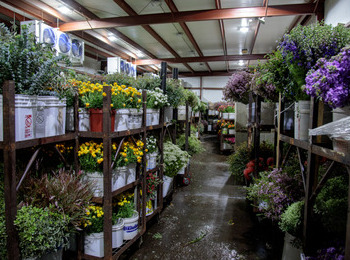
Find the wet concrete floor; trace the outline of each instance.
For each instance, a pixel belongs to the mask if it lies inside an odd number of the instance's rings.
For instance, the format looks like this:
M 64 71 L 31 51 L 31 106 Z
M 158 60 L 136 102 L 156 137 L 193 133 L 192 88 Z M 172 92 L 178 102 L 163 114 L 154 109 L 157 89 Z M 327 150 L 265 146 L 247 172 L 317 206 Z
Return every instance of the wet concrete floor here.
M 217 142 L 215 136 L 207 136 L 203 139 L 206 152 L 194 156 L 191 160 L 192 181 L 190 185 L 177 188 L 173 195 L 173 199 L 160 215 L 159 221 L 151 226 L 143 237 L 143 242 L 140 248 L 127 258 L 135 260 L 152 259 L 243 259 L 281 259 L 272 255 L 271 244 L 266 238 L 272 235 L 270 231 L 262 229 L 250 212 L 245 197 L 245 191 L 243 187 L 234 185 L 226 163 L 227 155 L 220 155 Z

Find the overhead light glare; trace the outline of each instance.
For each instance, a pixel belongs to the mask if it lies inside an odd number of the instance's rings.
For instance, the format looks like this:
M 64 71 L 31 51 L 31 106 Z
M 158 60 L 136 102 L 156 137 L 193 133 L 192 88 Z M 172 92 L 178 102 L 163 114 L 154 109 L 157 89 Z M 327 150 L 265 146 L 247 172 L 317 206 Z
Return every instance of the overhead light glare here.
M 244 65 L 244 61 L 243 60 L 239 60 L 239 63 L 237 63 L 241 66 L 243 66 Z
M 56 9 L 61 13 L 64 14 L 69 14 L 73 11 L 66 6 L 64 5 L 61 6 Z
M 245 33 L 249 31 L 249 27 L 245 26 L 241 26 L 243 27 L 240 27 L 240 31 Z
M 118 38 L 114 35 L 109 35 L 107 36 L 109 40 L 114 42 L 118 41 Z

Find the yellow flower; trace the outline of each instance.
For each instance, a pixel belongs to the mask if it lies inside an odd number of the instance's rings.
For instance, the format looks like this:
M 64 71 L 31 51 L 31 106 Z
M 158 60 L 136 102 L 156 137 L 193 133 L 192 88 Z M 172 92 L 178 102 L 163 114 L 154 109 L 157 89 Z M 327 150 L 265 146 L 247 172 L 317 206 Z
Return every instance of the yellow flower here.
M 107 94 L 104 92 L 101 94 L 105 97 Z
M 128 159 L 126 158 L 123 160 L 126 162 L 128 162 Z
M 136 102 L 141 103 L 141 99 L 137 99 L 139 100 Z
M 109 106 L 114 107 L 114 105 L 112 104 Z
M 85 106 L 88 107 L 91 105 L 88 103 L 86 103 Z
M 126 104 L 123 104 L 123 107 L 126 107 Z

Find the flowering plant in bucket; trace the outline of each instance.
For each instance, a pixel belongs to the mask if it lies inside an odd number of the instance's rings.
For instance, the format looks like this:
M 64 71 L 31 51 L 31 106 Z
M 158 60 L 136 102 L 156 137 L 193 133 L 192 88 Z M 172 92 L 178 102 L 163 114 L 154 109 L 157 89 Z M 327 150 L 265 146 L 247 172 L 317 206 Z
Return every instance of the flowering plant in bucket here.
M 151 199 L 155 199 L 157 194 L 157 188 L 159 184 L 163 183 L 163 182 L 157 175 L 153 173 L 149 173 L 147 177 L 146 178 L 146 186 L 147 198 Z
M 252 76 L 250 73 L 243 71 L 235 73 L 229 78 L 229 79 L 223 91 L 224 97 L 225 100 L 232 101 L 243 102 L 241 103 L 247 104 L 249 101 L 250 83 Z
M 147 90 L 147 108 L 159 109 L 165 106 L 169 106 L 171 104 L 168 102 L 167 95 L 162 93 L 164 92 L 159 88 L 155 88 L 154 90 Z
M 164 152 L 164 174 L 169 177 L 173 177 L 176 176 L 180 169 L 185 166 L 188 162 L 190 158 L 190 156 L 186 151 L 182 151 L 177 145 L 175 145 L 169 141 L 168 141 L 164 143 L 163 154 Z
M 314 68 L 307 73 L 305 89 L 304 89 L 307 94 L 313 97 L 318 97 L 324 102 L 328 104 L 331 108 L 343 107 L 350 104 L 350 91 L 349 87 L 350 83 L 350 48 L 344 48 L 341 53 L 333 57 L 328 60 L 324 58 L 319 59 L 316 64 Z
M 295 79 L 299 87 L 305 84 L 305 78 L 307 71 L 313 67 L 318 59 L 323 58 L 329 58 L 335 55 L 350 42 L 350 30 L 341 25 L 334 27 L 331 25 L 327 25 L 322 22 L 305 26 L 299 25 L 291 30 L 290 33 L 284 35 L 282 40 L 279 44 L 278 49 L 282 50 L 282 54 L 290 73 Z
M 176 79 L 172 79 L 168 78 L 166 84 L 166 93 L 171 107 L 172 105 L 175 109 L 176 108 L 183 102 L 184 98 L 184 89 L 181 85 L 181 81 L 180 81 Z
M 145 148 L 146 153 L 153 153 L 157 151 L 158 150 L 157 145 L 157 139 L 152 135 L 150 136 L 148 136 L 146 140 L 146 150 Z
M 225 137 L 224 142 L 230 144 L 235 144 L 235 137 L 231 137 L 230 138 L 226 138 Z
M 116 167 L 121 167 L 137 162 L 137 163 L 141 163 L 142 158 L 143 154 L 143 149 L 144 145 L 142 141 L 137 139 L 136 143 L 130 140 L 125 142 L 124 142 L 122 146 L 121 151 L 118 155 L 115 162 L 116 162 Z
M 79 160 L 81 167 L 81 169 L 85 171 L 86 172 L 103 172 L 103 143 L 97 143 L 93 141 L 89 141 L 84 143 L 80 145 L 78 153 Z M 112 148 L 112 158 L 114 153 L 115 154 L 117 147 L 115 143 L 113 143 Z
M 279 97 L 278 93 L 275 86 L 271 81 L 271 76 L 270 78 L 269 72 L 265 71 L 263 66 L 262 64 L 259 71 L 259 65 L 256 67 L 258 71 L 253 74 L 253 77 L 251 82 L 252 88 L 253 93 L 262 97 L 266 101 L 273 102 L 277 102 Z
M 117 198 L 117 203 L 115 204 L 116 208 L 117 215 L 115 215 L 119 218 L 129 218 L 133 216 L 135 210 L 134 199 L 134 194 L 132 193 L 122 193 L 124 194 L 120 194 Z
M 99 233 L 103 231 L 104 215 L 104 214 L 103 210 L 101 206 L 90 205 L 86 211 L 85 216 L 82 221 L 82 224 L 85 231 L 88 235 L 94 233 Z
M 229 129 L 234 129 L 235 127 L 235 126 L 232 122 L 228 124 L 227 127 Z

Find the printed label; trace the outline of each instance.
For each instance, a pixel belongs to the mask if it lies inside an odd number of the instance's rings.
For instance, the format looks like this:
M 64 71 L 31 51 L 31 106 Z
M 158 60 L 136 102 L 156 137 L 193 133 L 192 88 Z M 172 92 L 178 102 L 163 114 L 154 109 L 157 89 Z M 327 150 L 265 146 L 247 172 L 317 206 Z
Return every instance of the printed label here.
M 124 226 L 124 229 L 122 229 L 128 233 L 131 233 L 137 230 L 138 228 L 138 224 L 133 225 L 135 226 Z
M 25 138 L 33 137 L 32 136 L 32 115 L 25 115 Z

